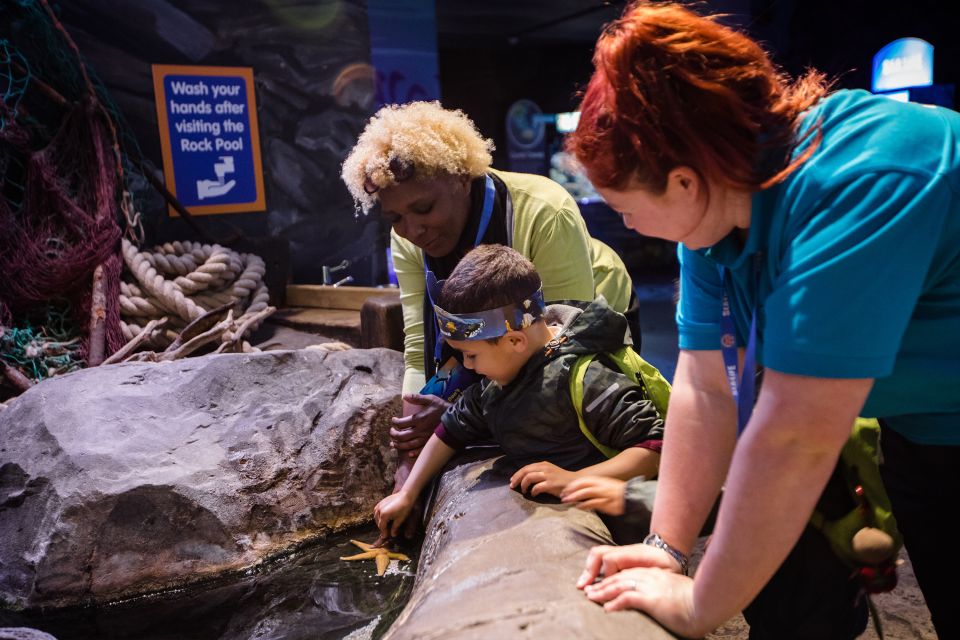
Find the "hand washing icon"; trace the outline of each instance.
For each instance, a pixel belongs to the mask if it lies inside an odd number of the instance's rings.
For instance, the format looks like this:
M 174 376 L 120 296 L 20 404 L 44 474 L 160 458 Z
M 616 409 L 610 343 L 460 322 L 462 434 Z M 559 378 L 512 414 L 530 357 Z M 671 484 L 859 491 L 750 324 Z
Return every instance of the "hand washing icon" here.
M 225 183 L 225 177 L 227 173 L 233 173 L 235 170 L 233 156 L 220 156 L 220 162 L 214 163 L 214 171 L 217 177 L 216 181 L 207 179 L 207 180 L 197 180 L 197 192 L 199 200 L 221 196 L 229 192 L 236 184 L 236 180 L 231 180 Z

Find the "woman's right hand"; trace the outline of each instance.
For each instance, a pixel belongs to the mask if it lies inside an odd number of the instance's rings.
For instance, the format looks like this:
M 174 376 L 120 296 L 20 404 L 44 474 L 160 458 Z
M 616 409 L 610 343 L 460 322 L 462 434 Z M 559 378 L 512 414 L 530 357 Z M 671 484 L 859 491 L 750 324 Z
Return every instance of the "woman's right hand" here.
M 584 570 L 576 582 L 577 588 L 581 589 L 593 583 L 601 574 L 606 578 L 626 569 L 641 567 L 650 567 L 664 569 L 681 574 L 681 569 L 676 560 L 665 551 L 656 547 L 640 543 L 626 546 L 597 546 L 592 548 L 587 557 Z
M 436 396 L 413 393 L 403 395 L 403 416 L 398 418 L 392 418 L 393 426 L 390 430 L 391 443 L 401 454 L 405 453 L 409 458 L 415 458 L 426 443 L 440 422 L 440 418 L 451 404 Z

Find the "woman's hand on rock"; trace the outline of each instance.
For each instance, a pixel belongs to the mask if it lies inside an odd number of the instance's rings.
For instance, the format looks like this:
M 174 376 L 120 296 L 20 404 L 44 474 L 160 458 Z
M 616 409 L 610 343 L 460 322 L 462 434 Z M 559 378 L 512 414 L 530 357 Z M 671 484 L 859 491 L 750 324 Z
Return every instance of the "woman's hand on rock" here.
M 403 416 L 392 418 L 393 426 L 390 430 L 391 445 L 403 454 L 413 457 L 417 456 L 440 422 L 440 417 L 451 404 L 438 397 L 413 393 L 403 395 Z
M 634 568 L 624 570 L 609 576 L 597 584 L 589 584 L 584 587 L 585 594 L 590 600 L 602 604 L 607 612 L 628 609 L 635 609 L 645 612 L 672 631 L 684 637 L 700 637 L 710 630 L 699 623 L 694 605 L 694 580 L 664 568 Z M 658 551 L 650 546 L 646 548 Z
M 583 589 L 594 582 L 601 575 L 606 579 L 624 570 L 634 568 L 659 568 L 679 574 L 680 568 L 676 560 L 665 551 L 656 547 L 640 543 L 623 546 L 608 546 L 604 545 L 593 547 L 588 554 L 585 564 L 585 568 L 576 583 L 577 588 Z

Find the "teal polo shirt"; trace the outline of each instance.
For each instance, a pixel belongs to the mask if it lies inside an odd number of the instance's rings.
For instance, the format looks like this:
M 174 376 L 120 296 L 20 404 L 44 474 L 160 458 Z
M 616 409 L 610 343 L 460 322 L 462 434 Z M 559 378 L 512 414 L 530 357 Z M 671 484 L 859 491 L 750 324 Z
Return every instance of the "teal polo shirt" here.
M 681 283 L 677 320 L 681 350 L 715 350 L 720 344 L 721 267 L 727 269 L 730 297 L 741 347 L 755 309 L 758 317 L 758 362 L 779 372 L 826 378 L 873 378 L 877 379 L 860 415 L 885 418 L 890 426 L 912 441 L 927 444 L 960 444 L 960 114 L 946 109 L 900 103 L 862 91 L 837 91 L 806 114 L 800 133 L 819 122 L 823 138 L 814 154 L 781 184 L 752 195 L 751 227 L 744 243 L 734 233 L 709 249 L 693 251 L 680 245 Z

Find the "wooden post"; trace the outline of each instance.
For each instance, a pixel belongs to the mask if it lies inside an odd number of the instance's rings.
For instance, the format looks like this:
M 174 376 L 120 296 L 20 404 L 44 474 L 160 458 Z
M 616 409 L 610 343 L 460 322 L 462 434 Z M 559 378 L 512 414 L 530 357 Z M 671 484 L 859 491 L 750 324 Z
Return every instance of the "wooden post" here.
M 87 358 L 87 367 L 99 366 L 104 360 L 106 349 L 106 298 L 104 272 L 103 264 L 97 266 L 94 272 L 92 290 L 89 344 Z
M 6 362 L 0 361 L 0 372 L 20 393 L 24 392 L 33 386 L 35 382 L 23 374 L 17 369 L 7 364 Z
M 361 308 L 361 348 L 384 347 L 403 352 L 403 342 L 404 338 L 402 310 L 399 295 L 384 297 L 371 297 L 364 302 Z

